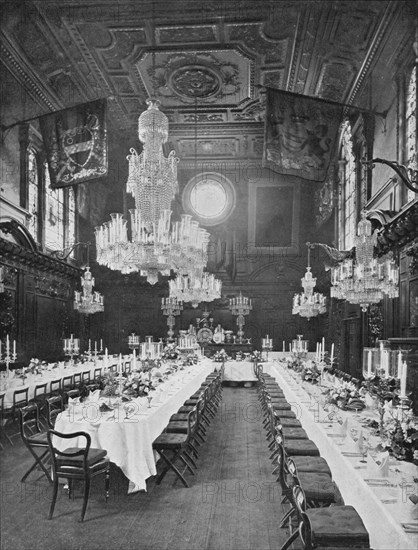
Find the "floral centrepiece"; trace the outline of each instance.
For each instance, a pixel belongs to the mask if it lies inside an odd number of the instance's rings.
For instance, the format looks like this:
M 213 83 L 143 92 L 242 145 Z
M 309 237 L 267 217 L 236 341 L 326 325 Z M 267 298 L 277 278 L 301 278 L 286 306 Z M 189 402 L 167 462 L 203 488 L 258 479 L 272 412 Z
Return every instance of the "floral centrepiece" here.
M 326 391 L 327 395 L 327 400 L 329 403 L 337 405 L 341 410 L 361 410 L 365 408 L 364 396 L 364 392 L 357 388 L 355 384 L 351 382 L 343 381 L 337 386 L 330 388 Z
M 230 358 L 227 354 L 224 349 L 222 349 L 218 351 L 212 356 L 212 360 L 216 362 L 224 362 L 230 359 Z
M 403 410 L 400 418 L 394 418 L 386 424 L 387 449 L 392 456 L 399 460 L 404 460 L 418 465 L 418 420 L 414 418 L 411 409 L 406 414 Z
M 310 382 L 313 384 L 317 384 L 320 380 L 321 376 L 321 371 L 318 367 L 314 361 L 306 361 L 302 366 L 301 376 L 302 380 Z

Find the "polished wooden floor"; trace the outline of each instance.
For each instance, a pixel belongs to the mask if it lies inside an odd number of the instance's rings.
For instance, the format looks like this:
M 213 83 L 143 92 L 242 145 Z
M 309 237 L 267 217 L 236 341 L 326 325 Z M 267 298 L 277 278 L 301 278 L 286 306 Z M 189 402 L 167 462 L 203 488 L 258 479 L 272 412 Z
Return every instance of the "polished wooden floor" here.
M 271 474 L 272 468 L 256 392 L 253 388 L 227 388 L 223 389 L 223 400 L 216 417 L 211 424 L 205 444 L 201 446 L 196 476 L 186 474 L 191 488 L 185 489 L 171 474 L 167 475 L 160 486 L 156 486 L 151 478 L 148 483 L 148 491 L 127 496 L 127 480 L 117 467 L 112 468 L 111 497 L 106 506 L 104 502 L 102 479 L 94 482 L 84 525 L 78 522 L 81 504 L 81 491 L 71 502 L 63 490 L 57 502 L 55 515 L 52 521 L 47 520 L 51 489 L 47 481 L 36 472 L 22 485 L 19 480 L 31 463 L 29 453 L 16 437 L 14 448 L 5 443 L 1 453 L 1 548 L 5 550 L 49 549 L 54 550 L 113 550 L 117 549 L 168 550 L 274 550 L 278 550 L 288 534 L 278 526 L 283 510 L 280 500 L 280 488 Z

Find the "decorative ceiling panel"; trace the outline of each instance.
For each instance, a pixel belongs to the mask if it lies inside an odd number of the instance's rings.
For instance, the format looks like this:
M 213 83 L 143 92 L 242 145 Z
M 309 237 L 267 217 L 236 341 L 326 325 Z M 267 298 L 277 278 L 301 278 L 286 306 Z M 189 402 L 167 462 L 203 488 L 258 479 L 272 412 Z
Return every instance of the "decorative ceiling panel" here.
M 160 98 L 164 107 L 169 108 L 187 105 L 204 104 L 208 106 L 212 105 L 218 108 L 223 105 L 236 106 L 254 98 L 253 74 L 254 70 L 254 63 L 249 57 L 240 52 L 227 49 L 209 50 L 158 51 L 154 53 L 144 52 L 135 64 L 139 78 L 147 95 L 155 95 Z
M 195 25 L 191 26 L 184 25 L 180 26 L 174 26 L 160 27 L 156 29 L 156 39 L 158 44 L 175 44 L 198 43 L 214 43 L 219 41 L 219 33 L 216 25 Z

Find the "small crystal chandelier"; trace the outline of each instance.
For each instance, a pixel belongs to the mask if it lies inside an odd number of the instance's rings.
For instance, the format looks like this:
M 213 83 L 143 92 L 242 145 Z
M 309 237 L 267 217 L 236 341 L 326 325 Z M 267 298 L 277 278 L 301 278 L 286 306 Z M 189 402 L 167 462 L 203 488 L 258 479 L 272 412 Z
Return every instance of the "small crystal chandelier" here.
M 399 296 L 398 282 L 399 278 L 399 271 L 391 254 L 378 258 L 374 258 L 374 248 L 377 243 L 377 233 L 373 232 L 371 222 L 366 217 L 366 212 L 362 212 L 362 218 L 358 224 L 357 235 L 355 239 L 355 260 L 348 258 L 344 259 L 338 266 L 332 269 L 332 278 L 331 297 L 345 300 L 351 303 L 360 305 L 363 312 L 367 311 L 368 305 L 380 302 L 385 294 L 391 299 Z
M 303 289 L 303 293 L 297 294 L 294 295 L 293 302 L 292 314 L 296 314 L 309 319 L 318 315 L 326 312 L 326 300 L 325 296 L 318 292 L 313 292 L 316 285 L 316 279 L 312 276 L 310 264 L 310 254 L 311 244 L 307 242 L 308 252 L 308 263 L 305 275 L 301 280 Z
M 222 282 L 214 277 L 214 275 L 204 272 L 205 273 L 190 275 L 179 275 L 173 280 L 169 280 L 169 294 L 170 298 L 175 298 L 179 301 L 186 302 L 191 302 L 192 308 L 197 308 L 200 302 L 210 302 L 221 297 Z
M 124 274 L 139 271 L 151 285 L 158 281 L 158 273 L 168 276 L 172 268 L 175 272 L 186 273 L 195 269 L 202 269 L 206 265 L 209 234 L 187 215 L 183 215 L 180 221 L 171 225 L 171 203 L 178 189 L 177 176 L 177 164 L 179 160 L 173 151 L 165 158 L 162 145 L 168 141 L 168 118 L 159 109 L 159 101 L 150 98 L 147 102 L 149 108 L 138 117 L 138 136 L 143 145 L 143 151 L 139 154 L 132 148 L 128 157 L 129 165 L 129 175 L 127 183 L 127 191 L 133 195 L 135 200 L 135 209 L 130 210 L 131 224 L 131 234 L 128 238 L 128 223 L 122 214 L 111 214 L 111 220 L 96 228 L 97 262 L 114 270 L 119 270 Z
M 75 291 L 74 304 L 74 309 L 75 309 L 84 314 L 92 314 L 104 311 L 104 298 L 99 292 L 95 291 L 93 292 L 95 281 L 90 271 L 90 267 L 86 265 L 85 272 L 81 278 L 82 292 L 78 291 Z
M 167 324 L 169 328 L 167 335 L 168 337 L 168 341 L 173 341 L 175 321 L 175 317 L 179 315 L 183 309 L 183 303 L 174 297 L 163 297 L 161 303 L 161 309 L 164 316 L 167 316 Z

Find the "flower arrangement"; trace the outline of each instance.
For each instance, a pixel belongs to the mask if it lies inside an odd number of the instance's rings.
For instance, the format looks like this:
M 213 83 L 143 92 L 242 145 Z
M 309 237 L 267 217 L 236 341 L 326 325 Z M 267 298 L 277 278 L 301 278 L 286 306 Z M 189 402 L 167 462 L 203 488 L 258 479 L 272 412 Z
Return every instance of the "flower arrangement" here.
M 148 395 L 150 391 L 155 390 L 152 380 L 141 375 L 141 373 L 134 373 L 129 375 L 123 385 L 123 394 L 134 398 L 139 397 L 143 397 Z
M 365 380 L 362 384 L 362 387 L 371 397 L 376 399 L 380 419 L 379 426 L 380 435 L 384 433 L 385 429 L 384 419 L 386 410 L 385 406 L 387 402 L 392 402 L 392 405 L 399 405 L 399 381 L 393 378 L 381 378 L 377 376 L 369 380 Z
M 178 358 L 179 353 L 177 347 L 178 346 L 174 343 L 168 343 L 163 350 L 161 357 L 164 360 L 174 360 Z
M 397 459 L 412 462 L 418 466 L 418 421 L 414 419 L 412 411 L 410 409 L 406 414 L 405 411 L 401 411 L 401 418 L 392 418 L 386 425 L 387 449 L 391 455 Z
M 227 354 L 224 349 L 222 349 L 218 351 L 212 356 L 212 360 L 216 362 L 224 362 L 230 359 L 230 358 Z
M 303 367 L 303 362 L 300 358 L 291 356 L 287 356 L 285 359 L 287 368 L 295 370 L 297 372 L 301 372 Z
M 326 390 L 327 402 L 336 405 L 341 409 L 346 410 L 361 410 L 365 408 L 364 395 L 364 391 L 358 388 L 351 382 L 344 381 L 339 385 Z
M 313 384 L 317 384 L 319 381 L 321 376 L 321 372 L 320 370 L 314 361 L 307 361 L 302 365 L 301 376 L 302 380 L 310 382 Z
M 155 389 L 153 382 L 150 377 L 143 372 L 136 372 L 124 377 L 124 380 L 121 386 L 122 388 L 122 394 L 132 398 L 148 396 L 149 392 Z M 118 375 L 113 373 L 107 373 L 102 378 L 100 382 L 100 386 L 102 390 L 102 395 L 108 397 L 114 396 L 118 395 L 120 386 L 119 384 Z

